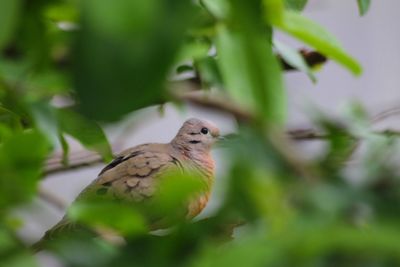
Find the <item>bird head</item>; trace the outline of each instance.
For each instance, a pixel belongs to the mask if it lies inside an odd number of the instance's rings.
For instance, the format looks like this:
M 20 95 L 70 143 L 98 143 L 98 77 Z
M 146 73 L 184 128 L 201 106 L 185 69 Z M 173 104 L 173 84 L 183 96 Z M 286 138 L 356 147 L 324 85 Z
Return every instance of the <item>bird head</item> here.
M 205 120 L 201 120 L 196 118 L 191 118 L 184 122 L 184 123 L 173 140 L 172 143 L 177 145 L 185 149 L 190 150 L 209 151 L 214 143 L 218 140 L 220 136 L 219 129 L 212 123 Z

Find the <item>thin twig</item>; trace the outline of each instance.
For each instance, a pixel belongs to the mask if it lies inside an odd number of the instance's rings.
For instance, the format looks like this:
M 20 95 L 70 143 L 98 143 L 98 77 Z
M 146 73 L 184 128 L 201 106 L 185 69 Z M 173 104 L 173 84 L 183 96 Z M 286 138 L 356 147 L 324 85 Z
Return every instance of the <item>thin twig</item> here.
M 292 139 L 297 141 L 316 140 L 323 140 L 328 138 L 328 135 L 324 133 L 316 131 L 317 130 L 311 129 L 294 129 L 296 130 L 291 130 L 287 131 L 287 133 L 288 137 Z
M 232 114 L 238 121 L 248 122 L 254 119 L 253 115 L 249 112 L 243 109 L 236 105 L 231 101 L 227 101 L 226 97 L 222 97 L 217 95 L 212 95 L 206 94 L 202 91 L 198 91 L 192 90 L 188 92 L 179 92 L 178 91 L 171 92 L 172 96 L 178 100 L 190 103 L 196 105 Z
M 49 159 L 50 163 L 46 163 L 43 174 L 46 176 L 69 170 L 79 169 L 79 168 L 91 166 L 102 163 L 104 161 L 103 160 L 100 155 L 94 152 L 92 152 L 82 151 L 82 154 L 87 156 L 83 156 L 79 155 L 79 156 L 75 158 L 71 158 L 68 165 L 64 165 L 60 159 L 57 163 L 55 158 L 53 158 Z
M 393 107 L 395 108 L 388 109 L 381 112 L 376 115 L 371 119 L 371 123 L 374 124 L 386 119 L 393 116 L 400 115 L 400 107 Z

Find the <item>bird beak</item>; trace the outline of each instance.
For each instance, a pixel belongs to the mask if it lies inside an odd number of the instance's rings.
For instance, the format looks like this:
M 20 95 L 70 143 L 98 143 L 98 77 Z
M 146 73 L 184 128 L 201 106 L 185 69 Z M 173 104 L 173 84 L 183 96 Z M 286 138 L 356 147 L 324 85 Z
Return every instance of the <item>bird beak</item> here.
M 225 141 L 226 143 L 227 139 L 225 136 L 220 136 L 222 135 L 218 136 L 214 138 L 216 147 L 226 146 L 225 145 Z

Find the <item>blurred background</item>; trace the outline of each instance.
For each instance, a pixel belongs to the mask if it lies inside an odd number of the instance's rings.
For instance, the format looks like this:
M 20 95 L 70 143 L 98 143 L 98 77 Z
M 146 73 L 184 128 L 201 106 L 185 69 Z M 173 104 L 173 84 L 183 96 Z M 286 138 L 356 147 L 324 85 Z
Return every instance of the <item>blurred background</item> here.
M 368 14 L 361 18 L 358 13 L 356 1 L 332 0 L 309 0 L 304 15 L 323 25 L 340 40 L 346 50 L 360 62 L 363 67 L 363 76 L 355 77 L 334 62 L 328 61 L 316 74 L 317 80 L 315 84 L 302 72 L 285 72 L 284 78 L 288 93 L 289 119 L 287 125 L 289 129 L 307 129 L 311 127 L 313 114 L 317 111 L 321 111 L 333 117 L 340 117 L 346 114 L 350 103 L 359 102 L 364 106 L 371 117 L 387 109 L 400 108 L 400 94 L 399 90 L 400 78 L 400 32 L 397 28 L 400 22 L 398 14 L 400 7 L 400 1 L 394 0 L 373 1 Z M 161 111 L 153 106 L 127 116 L 121 122 L 104 125 L 105 133 L 117 152 L 129 147 L 146 142 L 167 142 L 172 139 L 185 119 L 195 117 L 210 120 L 219 126 L 223 135 L 237 131 L 236 121 L 230 115 L 191 105 L 179 106 L 166 104 Z M 68 206 L 82 189 L 93 180 L 105 164 L 96 164 L 92 166 L 50 175 L 42 181 L 40 187 L 54 197 L 64 206 Z M 28 244 L 38 240 L 44 232 L 57 222 L 64 214 L 63 207 L 56 207 L 38 198 L 34 202 L 16 209 L 15 214 L 24 218 L 25 223 L 18 233 Z M 221 155 L 223 148 L 219 148 L 214 151 L 217 164 L 217 181 L 211 202 L 201 216 L 210 215 L 218 204 L 219 182 L 218 177 L 224 177 L 226 163 Z M 322 141 L 301 141 L 296 144 L 306 158 L 311 158 L 324 148 Z M 373 127 L 377 129 L 387 129 L 400 130 L 400 116 L 394 116 L 376 123 Z M 295 48 L 301 48 L 305 46 L 283 33 L 278 32 L 275 38 L 283 41 Z M 68 139 L 71 144 L 71 155 L 85 155 L 84 149 L 74 140 Z M 59 265 L 45 254 L 40 254 L 40 260 L 44 266 L 57 266 Z

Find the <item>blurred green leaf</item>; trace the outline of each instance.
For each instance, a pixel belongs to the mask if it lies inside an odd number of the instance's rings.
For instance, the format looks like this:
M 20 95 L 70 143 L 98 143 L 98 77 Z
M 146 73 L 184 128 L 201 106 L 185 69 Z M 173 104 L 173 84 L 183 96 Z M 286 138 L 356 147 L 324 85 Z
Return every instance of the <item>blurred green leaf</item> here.
M 77 6 L 76 1 L 55 1 L 55 2 L 45 8 L 44 12 L 46 17 L 53 21 L 59 22 L 60 21 L 66 21 L 73 22 L 77 21 L 78 17 L 78 11 L 79 13 Z
M 335 253 L 342 255 L 342 260 L 344 255 L 358 255 L 358 258 L 361 263 L 363 258 L 370 259 L 364 262 L 371 262 L 374 258 L 384 262 L 384 260 L 390 258 L 395 261 L 397 266 L 400 260 L 398 253 L 399 249 L 399 244 L 395 241 L 399 236 L 399 231 L 395 228 L 389 225 L 371 225 L 369 228 L 361 229 L 339 223 L 326 225 L 314 225 L 313 227 L 299 228 L 292 232 L 293 240 L 288 234 L 285 238 L 285 242 L 293 242 L 290 247 L 302 262 L 314 262 L 319 259 L 320 261 L 324 259 L 326 263 L 329 263 L 329 256 Z M 328 238 L 323 238 L 324 233 L 330 233 Z M 301 249 L 296 253 L 296 247 Z M 338 255 L 337 259 L 340 263 L 340 258 Z M 383 264 L 379 266 L 391 266 Z M 294 240 L 301 240 L 303 241 L 297 242 Z M 339 266 L 345 266 L 343 263 Z
M 15 234 L 11 232 L 9 228 L 0 221 L 0 267 L 6 267 L 10 266 L 15 267 L 37 267 L 38 265 L 33 255 L 29 253 L 25 247 L 17 238 Z M 1 220 L 1 214 L 0 217 Z
M 279 23 L 282 21 L 284 13 L 284 1 L 280 0 L 262 0 L 262 4 L 264 9 L 264 13 L 266 20 L 270 22 L 271 24 L 275 23 Z
M 356 60 L 346 53 L 335 37 L 328 32 L 321 26 L 315 23 L 309 19 L 295 12 L 287 11 L 285 13 L 283 22 L 274 25 L 280 29 L 299 39 L 313 47 L 326 56 L 334 60 L 348 69 L 354 74 L 357 75 L 361 74 L 362 68 Z
M 176 61 L 181 62 L 181 61 L 185 62 L 198 59 L 203 58 L 207 56 L 210 49 L 210 44 L 206 42 L 193 41 L 188 43 L 184 45 L 183 46 L 177 57 L 179 59 Z
M 21 6 L 21 0 L 4 0 L 1 2 L 0 17 L 0 23 L 1 27 L 0 36 L 0 50 L 2 50 L 8 43 L 13 36 L 14 32 L 19 21 L 20 10 Z
M 23 253 L 19 253 L 13 256 L 10 256 L 4 259 L 0 262 L 0 267 L 37 267 L 39 266 L 33 256 L 27 252 Z
M 275 40 L 274 41 L 274 45 L 277 50 L 282 57 L 288 64 L 297 69 L 306 73 L 309 77 L 314 83 L 316 82 L 316 78 L 314 74 L 302 56 L 297 50 L 293 49 L 289 46 L 279 41 Z
M 96 200 L 98 201 L 84 202 L 76 202 L 68 209 L 68 216 L 75 221 L 88 225 L 95 228 L 106 230 L 108 229 L 115 230 L 120 234 L 127 235 L 134 235 L 148 232 L 145 219 L 132 207 L 119 203 L 108 201 Z
M 305 7 L 308 1 L 309 0 L 284 0 L 285 6 L 289 9 L 296 11 L 302 11 Z
M 217 61 L 214 57 L 206 57 L 196 61 L 195 64 L 200 74 L 201 80 L 207 88 L 208 87 L 215 86 L 222 87 L 223 85 L 220 69 L 219 69 Z
M 67 80 L 66 73 L 55 71 L 57 70 L 48 69 L 50 70 L 44 70 L 37 74 L 28 75 L 30 76 L 26 80 L 26 86 L 27 90 L 26 97 L 31 100 L 46 99 L 46 100 L 50 97 L 54 96 L 56 94 L 60 94 L 60 95 L 64 94 L 69 91 L 69 84 Z
M 111 148 L 105 135 L 101 127 L 96 123 L 69 109 L 58 109 L 57 114 L 58 120 L 60 124 L 60 130 L 70 135 L 78 140 L 83 145 L 87 148 L 93 150 L 97 151 L 103 157 L 105 161 L 110 161 L 113 157 Z
M 35 72 L 35 71 L 39 72 L 49 66 L 51 55 L 51 35 L 47 33 L 48 28 L 45 19 L 42 18 L 44 9 L 49 3 L 55 1 L 47 0 L 29 2 L 29 4 L 25 4 L 22 10 L 20 18 L 21 21 L 18 30 L 18 39 L 17 39 L 14 47 L 17 57 L 23 57 L 29 67 L 29 71 Z
M 118 254 L 118 248 L 99 238 L 95 238 L 91 233 L 83 232 L 79 232 L 69 233 L 61 238 L 51 243 L 51 247 L 53 254 L 56 254 L 58 258 L 64 265 L 72 267 L 95 267 L 110 266 L 110 260 Z
M 0 150 L 0 196 L 0 207 L 3 209 L 8 206 L 15 205 L 30 199 L 36 191 L 36 186 L 40 176 L 43 162 L 49 151 L 49 146 L 45 138 L 39 133 L 32 131 L 25 132 L 16 134 L 1 145 Z
M 191 3 L 183 0 L 163 1 L 150 0 L 144 1 L 116 0 L 111 2 L 106 0 L 91 0 L 82 2 L 82 21 L 75 48 L 76 55 L 74 69 L 75 83 L 81 111 L 92 118 L 102 120 L 115 120 L 127 113 L 144 107 L 162 102 L 166 96 L 163 86 L 165 79 L 188 27 L 194 15 Z
M 12 111 L 4 107 L 0 106 L 0 122 L 5 124 L 12 129 L 16 130 L 20 130 L 22 129 L 21 120 L 20 116 L 19 116 Z
M 54 145 L 58 144 L 58 134 L 59 130 L 56 113 L 53 107 L 49 106 L 47 102 L 36 102 L 30 104 L 30 109 L 35 121 L 36 126 L 42 134 L 46 136 L 50 142 Z
M 184 222 L 188 214 L 188 209 L 187 211 L 188 204 L 193 197 L 203 194 L 209 186 L 208 181 L 205 181 L 203 176 L 195 171 L 188 173 L 183 173 L 179 170 L 175 170 L 173 169 L 163 174 L 162 178 L 159 185 L 157 194 L 153 196 L 149 204 L 149 208 L 147 208 L 150 212 L 150 219 L 154 221 L 153 227 L 160 228 L 158 227 L 164 228 L 171 225 Z
M 227 17 L 230 10 L 229 9 L 228 1 L 226 0 L 200 0 L 200 3 L 204 6 L 205 6 L 207 10 L 217 18 L 222 19 L 226 18 Z
M 330 172 L 330 176 L 335 177 L 338 171 L 340 171 L 343 163 L 346 162 L 355 150 L 357 144 L 357 140 L 344 128 L 333 121 L 325 120 L 321 122 L 321 125 L 326 132 L 327 136 L 327 140 L 329 148 L 324 156 L 321 160 L 320 164 L 322 165 L 325 172 Z
M 257 1 L 249 5 L 233 0 L 232 4 L 234 11 L 233 15 L 237 23 L 230 25 L 219 25 L 216 43 L 219 60 L 219 65 L 226 89 L 234 100 L 249 109 L 255 111 L 264 122 L 281 124 L 285 121 L 286 115 L 286 97 L 283 85 L 280 68 L 276 59 L 272 52 L 272 48 L 269 42 L 268 33 L 269 29 L 261 26 L 259 10 L 257 3 L 262 4 Z
M 368 11 L 370 6 L 371 0 L 357 0 L 358 8 L 359 8 L 359 12 L 361 16 L 365 15 Z
M 0 123 L 0 142 L 3 143 L 4 141 L 9 139 L 14 134 L 12 130 L 7 126 L 2 123 Z
M 1 253 L 2 253 L 7 250 L 14 245 L 14 241 L 12 236 L 6 229 L 2 224 L 2 228 L 0 230 L 0 249 Z
M 26 74 L 29 68 L 29 63 L 25 61 L 18 61 L 6 60 L 4 59 L 0 61 L 0 75 L 2 79 L 3 80 L 8 84 L 15 84 L 26 78 Z
M 280 254 L 273 254 L 279 252 L 271 248 L 272 247 L 267 246 L 264 237 L 259 233 L 247 233 L 248 235 L 223 246 L 217 249 L 210 247 L 205 247 L 199 256 L 195 258 L 190 266 L 197 267 L 229 266 L 234 267 L 244 266 L 253 267 L 272 266 L 271 263 L 273 263 L 275 258 L 279 258 Z

